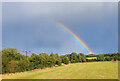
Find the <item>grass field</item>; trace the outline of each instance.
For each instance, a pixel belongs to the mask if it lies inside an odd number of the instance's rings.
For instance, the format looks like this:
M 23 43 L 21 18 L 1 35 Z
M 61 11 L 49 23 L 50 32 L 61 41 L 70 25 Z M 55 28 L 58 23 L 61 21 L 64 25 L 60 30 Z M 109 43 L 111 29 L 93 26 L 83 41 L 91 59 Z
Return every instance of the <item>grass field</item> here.
M 85 59 L 97 59 L 97 57 L 88 57 Z
M 12 75 L 3 75 L 2 78 L 5 79 L 117 79 L 118 77 L 118 62 L 91 62 L 87 63 L 79 63 L 71 64 L 67 65 L 54 68 L 50 68 L 41 70 L 36 70 L 22 73 L 22 74 L 20 73 Z

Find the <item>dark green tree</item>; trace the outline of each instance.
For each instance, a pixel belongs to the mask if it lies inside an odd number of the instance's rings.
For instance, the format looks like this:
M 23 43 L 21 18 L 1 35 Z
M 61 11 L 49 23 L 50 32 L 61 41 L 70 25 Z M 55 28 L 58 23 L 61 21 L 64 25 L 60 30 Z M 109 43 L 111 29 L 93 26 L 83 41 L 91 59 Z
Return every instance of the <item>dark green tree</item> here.
M 105 59 L 104 60 L 104 55 L 100 55 L 97 57 L 97 61 L 104 61 Z
M 69 64 L 69 58 L 68 57 L 64 57 L 63 62 L 65 64 Z

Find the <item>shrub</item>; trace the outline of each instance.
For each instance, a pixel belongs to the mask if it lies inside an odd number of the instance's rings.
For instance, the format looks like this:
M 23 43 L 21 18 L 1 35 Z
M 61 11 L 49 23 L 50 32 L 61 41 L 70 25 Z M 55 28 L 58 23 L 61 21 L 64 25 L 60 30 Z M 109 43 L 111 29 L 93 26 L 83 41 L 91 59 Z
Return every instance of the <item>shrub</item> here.
M 61 62 L 58 60 L 57 59 L 56 64 L 59 66 L 61 66 Z

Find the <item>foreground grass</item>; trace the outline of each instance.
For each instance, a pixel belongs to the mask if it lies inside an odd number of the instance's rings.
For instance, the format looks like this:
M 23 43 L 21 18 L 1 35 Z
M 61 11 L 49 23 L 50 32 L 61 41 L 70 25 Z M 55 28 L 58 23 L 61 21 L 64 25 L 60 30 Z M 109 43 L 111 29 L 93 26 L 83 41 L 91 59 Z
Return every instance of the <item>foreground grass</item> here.
M 9 75 L 5 76 L 3 74 L 2 78 L 5 79 L 117 79 L 118 77 L 118 62 L 90 62 L 92 63 L 88 62 L 90 63 L 79 63 L 71 64 L 64 66 L 62 66 L 54 68 L 40 70 L 34 71 L 26 72 L 22 74 Z

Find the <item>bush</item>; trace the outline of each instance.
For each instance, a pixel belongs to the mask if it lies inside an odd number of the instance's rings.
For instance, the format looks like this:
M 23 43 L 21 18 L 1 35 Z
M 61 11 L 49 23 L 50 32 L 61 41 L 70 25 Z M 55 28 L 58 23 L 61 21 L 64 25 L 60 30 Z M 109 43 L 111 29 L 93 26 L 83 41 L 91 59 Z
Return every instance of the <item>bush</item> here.
M 74 61 L 72 58 L 71 63 L 75 63 L 75 59 Z
M 27 66 L 27 62 L 23 60 L 19 60 L 21 61 L 18 61 L 18 71 L 21 72 L 25 71 Z
M 56 64 L 59 66 L 61 66 L 61 62 L 58 60 L 57 59 Z
M 18 66 L 16 61 L 10 61 L 8 65 L 9 71 L 9 73 L 13 73 L 18 72 L 18 67 L 17 69 Z

